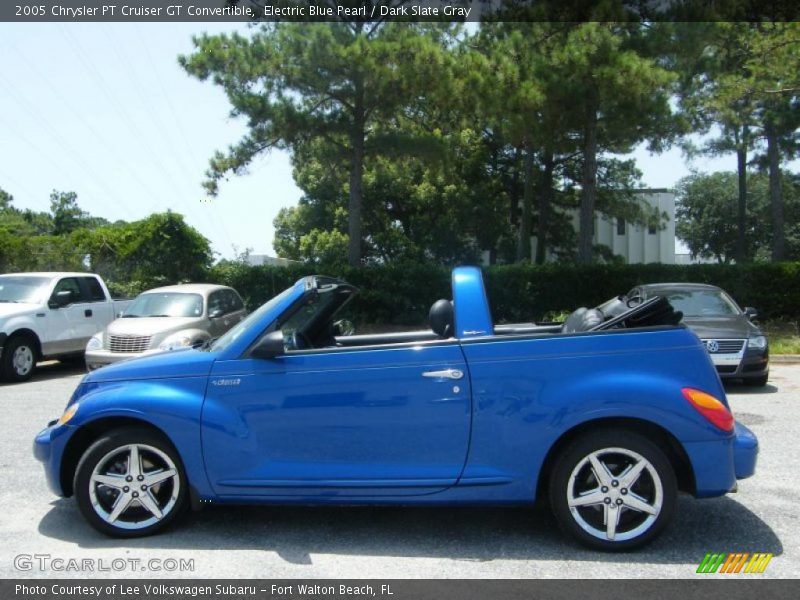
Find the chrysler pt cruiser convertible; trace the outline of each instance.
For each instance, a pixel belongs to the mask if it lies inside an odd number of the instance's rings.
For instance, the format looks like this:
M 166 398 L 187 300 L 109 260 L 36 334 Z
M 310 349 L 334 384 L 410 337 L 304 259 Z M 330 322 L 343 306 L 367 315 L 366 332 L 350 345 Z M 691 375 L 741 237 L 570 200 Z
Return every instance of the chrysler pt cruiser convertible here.
M 357 290 L 341 280 L 308 276 L 272 299 L 211 344 L 110 365 L 85 376 L 60 416 L 37 435 L 33 449 L 55 494 L 74 497 L 85 519 L 99 531 L 119 538 L 151 534 L 174 522 L 184 509 L 209 504 L 324 504 L 531 505 L 539 498 L 547 500 L 563 529 L 583 543 L 606 551 L 638 547 L 658 536 L 673 515 L 679 491 L 701 498 L 724 495 L 754 473 L 758 446 L 753 433 L 734 420 L 714 365 L 697 336 L 679 323 L 681 317 L 664 298 L 651 298 L 631 308 L 621 301 L 576 310 L 563 324 L 494 325 L 479 268 L 459 267 L 452 274 L 452 299 L 440 299 L 431 306 L 429 330 L 373 335 L 337 335 L 333 320 Z

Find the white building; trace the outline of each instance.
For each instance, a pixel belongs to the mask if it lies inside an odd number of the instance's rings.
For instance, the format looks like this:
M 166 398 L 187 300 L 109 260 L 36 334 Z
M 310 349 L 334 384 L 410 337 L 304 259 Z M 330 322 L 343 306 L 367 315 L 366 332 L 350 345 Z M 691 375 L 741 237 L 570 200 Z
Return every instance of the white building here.
M 264 254 L 249 254 L 246 258 L 247 263 L 252 266 L 266 265 L 275 266 L 282 266 L 280 267 L 288 266 L 294 263 L 298 263 L 298 261 L 278 257 L 274 257 Z
M 644 189 L 637 192 L 642 202 L 647 204 L 655 211 L 667 218 L 661 222 L 661 226 L 634 225 L 619 218 L 611 218 L 595 213 L 593 245 L 603 245 L 609 247 L 614 255 L 622 257 L 626 263 L 654 263 L 675 264 L 675 194 L 667 189 Z M 579 226 L 579 215 L 576 210 L 572 217 L 573 226 L 577 233 Z M 535 260 L 536 238 L 532 238 L 532 255 Z

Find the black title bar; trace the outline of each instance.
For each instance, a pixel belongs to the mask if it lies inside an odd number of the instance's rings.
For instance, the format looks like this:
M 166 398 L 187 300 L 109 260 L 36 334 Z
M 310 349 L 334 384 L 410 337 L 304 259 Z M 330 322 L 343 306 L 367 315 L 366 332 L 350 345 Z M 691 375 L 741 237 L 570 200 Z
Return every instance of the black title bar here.
M 782 598 L 798 598 L 798 580 L 765 580 L 734 576 L 724 579 L 699 575 L 691 579 L 677 580 L 628 579 L 624 580 L 348 580 L 271 580 L 261 579 L 227 580 L 193 579 L 177 580 L 105 580 L 101 579 L 25 580 L 18 579 L 0 580 L 0 596 L 5 600 L 82 600 L 88 598 L 107 600 L 173 600 L 182 599 L 205 600 L 344 600 L 358 599 L 389 600 L 554 600 L 568 599 L 618 600 L 622 597 L 629 598 L 700 600 L 742 600 Z
M 482 20 L 583 22 L 588 21 L 792 21 L 800 19 L 800 2 L 794 0 L 654 0 L 324 0 L 3 0 L 0 4 L 0 22 L 196 22 L 301 21 L 320 22 L 343 21 L 454 21 L 477 22 Z

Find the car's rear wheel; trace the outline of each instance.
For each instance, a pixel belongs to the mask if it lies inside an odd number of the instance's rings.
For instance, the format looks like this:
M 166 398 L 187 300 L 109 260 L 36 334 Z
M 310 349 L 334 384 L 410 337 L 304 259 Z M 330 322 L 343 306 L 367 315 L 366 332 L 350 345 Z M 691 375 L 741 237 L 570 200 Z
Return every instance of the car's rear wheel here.
M 8 340 L 2 350 L 2 355 L 0 358 L 0 369 L 5 380 L 15 382 L 21 382 L 29 380 L 35 372 L 36 368 L 37 352 L 36 343 L 30 336 L 17 334 Z
M 674 511 L 677 489 L 675 473 L 668 459 L 658 447 L 643 436 L 634 432 L 620 429 L 593 432 L 576 439 L 557 460 L 552 471 L 549 490 L 552 509 L 562 528 L 584 544 L 601 550 L 614 551 L 634 549 L 652 541 L 666 526 Z
M 75 495 L 80 510 L 89 523 L 98 530 L 108 535 L 128 538 L 148 535 L 163 529 L 182 513 L 186 505 L 187 483 L 180 458 L 170 443 L 155 432 L 138 428 L 127 428 L 110 431 L 86 450 L 77 467 L 74 484 Z

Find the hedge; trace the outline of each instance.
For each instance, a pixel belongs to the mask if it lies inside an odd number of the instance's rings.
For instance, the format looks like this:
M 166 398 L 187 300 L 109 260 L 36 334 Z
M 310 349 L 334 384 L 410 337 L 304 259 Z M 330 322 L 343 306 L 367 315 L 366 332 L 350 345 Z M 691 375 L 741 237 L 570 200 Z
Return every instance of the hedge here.
M 550 264 L 541 266 L 524 264 L 484 267 L 484 276 L 495 322 L 519 322 L 543 319 L 546 314 L 599 304 L 640 284 L 663 282 L 694 282 L 718 285 L 729 292 L 741 306 L 754 306 L 762 319 L 797 319 L 800 315 L 800 262 L 788 263 L 757 263 L 741 265 L 700 264 L 696 265 L 612 265 L 604 264 L 581 266 Z M 251 310 L 304 276 L 320 272 L 341 278 L 359 287 L 362 291 L 353 301 L 348 312 L 358 316 L 358 322 L 394 325 L 424 324 L 430 305 L 438 298 L 450 298 L 450 269 L 432 264 L 401 264 L 329 270 L 303 265 L 286 267 L 252 266 L 236 263 L 223 263 L 212 268 L 208 280 L 232 286 L 238 290 Z

